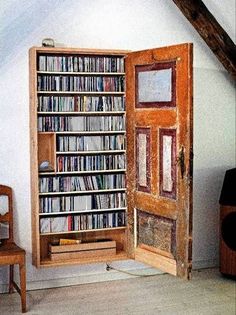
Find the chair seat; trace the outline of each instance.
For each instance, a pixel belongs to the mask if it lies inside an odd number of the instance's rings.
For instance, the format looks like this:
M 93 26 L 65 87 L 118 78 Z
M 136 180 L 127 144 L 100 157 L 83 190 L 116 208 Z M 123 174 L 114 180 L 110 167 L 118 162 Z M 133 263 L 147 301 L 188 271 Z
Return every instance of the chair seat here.
M 20 256 L 25 255 L 25 250 L 21 248 L 14 243 L 6 243 L 8 244 L 4 244 L 0 245 L 0 264 L 1 262 L 1 258 L 5 256 Z
M 18 246 L 14 243 L 13 224 L 13 201 L 12 188 L 4 185 L 0 185 L 0 197 L 7 198 L 7 202 L 3 201 L 4 209 L 8 208 L 4 215 L 0 214 L 0 226 L 3 222 L 8 228 L 8 238 L 1 239 L 1 232 L 0 235 L 0 265 L 9 265 L 9 293 L 13 293 L 14 288 L 20 295 L 21 299 L 21 303 L 22 313 L 26 312 L 26 254 L 25 250 Z M 14 280 L 14 265 L 18 264 L 19 269 L 20 279 L 20 286 Z

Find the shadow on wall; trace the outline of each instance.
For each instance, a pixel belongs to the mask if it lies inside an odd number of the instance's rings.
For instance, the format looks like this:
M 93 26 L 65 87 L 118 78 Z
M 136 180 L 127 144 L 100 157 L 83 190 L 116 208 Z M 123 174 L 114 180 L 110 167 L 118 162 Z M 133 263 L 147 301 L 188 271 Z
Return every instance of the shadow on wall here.
M 217 167 L 195 170 L 193 180 L 194 185 L 193 208 L 193 259 L 199 267 L 209 267 L 209 263 L 212 266 L 217 266 L 219 258 L 219 233 L 220 211 L 219 200 L 224 178 L 225 171 L 231 167 L 226 166 L 224 167 Z M 202 262 L 198 261 L 198 257 L 201 257 Z M 205 261 L 206 266 L 204 264 Z
M 194 196 L 195 202 L 197 199 L 199 203 L 213 205 L 211 206 L 217 205 L 219 204 L 219 200 L 222 186 L 226 170 L 232 168 L 232 166 L 228 166 L 222 167 L 215 167 L 203 169 L 200 169 L 194 170 L 194 178 L 193 176 L 194 182 L 193 180 L 194 186 L 194 191 L 198 193 Z

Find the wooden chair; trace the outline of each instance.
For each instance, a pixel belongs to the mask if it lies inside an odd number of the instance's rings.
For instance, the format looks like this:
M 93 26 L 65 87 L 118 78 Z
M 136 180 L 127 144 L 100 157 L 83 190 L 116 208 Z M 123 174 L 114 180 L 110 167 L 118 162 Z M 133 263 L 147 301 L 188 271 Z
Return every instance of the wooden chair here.
M 0 185 L 0 196 L 6 196 L 8 200 L 8 212 L 2 215 L 0 210 L 0 242 L 1 240 L 0 247 L 0 265 L 10 265 L 9 276 L 9 293 L 13 292 L 14 287 L 21 297 L 22 314 L 26 312 L 26 278 L 25 255 L 25 250 L 22 249 L 15 244 L 13 238 L 13 205 L 12 190 L 9 186 Z M 20 289 L 14 280 L 14 267 L 15 263 L 19 265 L 20 277 Z M 1 223 L 7 223 L 9 228 L 8 233 L 8 238 L 1 239 Z

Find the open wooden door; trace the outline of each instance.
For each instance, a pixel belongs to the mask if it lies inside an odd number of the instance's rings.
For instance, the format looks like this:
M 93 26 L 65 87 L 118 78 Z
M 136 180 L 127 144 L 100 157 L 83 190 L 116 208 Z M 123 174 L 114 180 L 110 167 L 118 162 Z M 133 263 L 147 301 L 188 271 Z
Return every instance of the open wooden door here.
M 192 222 L 192 91 L 192 43 L 130 53 L 126 60 L 126 95 L 127 123 L 127 174 L 128 218 L 128 247 L 131 257 L 156 267 L 171 274 L 190 279 L 191 272 Z

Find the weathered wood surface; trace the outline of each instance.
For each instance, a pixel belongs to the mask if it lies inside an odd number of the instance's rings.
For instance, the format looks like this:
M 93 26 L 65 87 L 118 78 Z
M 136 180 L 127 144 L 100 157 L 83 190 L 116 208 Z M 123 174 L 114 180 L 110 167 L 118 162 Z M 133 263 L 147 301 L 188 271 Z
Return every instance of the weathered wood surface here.
M 191 263 L 192 222 L 192 182 L 190 174 L 190 153 L 192 149 L 192 44 L 183 44 L 174 46 L 130 53 L 126 59 L 126 99 L 127 117 L 126 121 L 127 133 L 127 191 L 128 213 L 128 252 L 130 256 L 166 271 L 184 278 L 190 277 Z M 160 65 L 173 64 L 176 71 L 175 89 L 176 93 L 176 105 L 168 108 L 162 104 L 156 107 L 138 108 L 136 104 L 137 88 L 135 84 L 137 66 L 153 65 L 157 63 Z M 176 164 L 175 158 L 183 145 L 185 152 L 185 164 L 186 172 L 182 178 L 179 166 L 171 172 L 171 180 L 176 181 L 176 194 L 166 197 L 160 196 L 161 174 L 160 156 L 164 154 L 160 142 L 160 134 L 162 129 L 169 135 L 174 130 L 178 130 L 176 137 L 175 155 L 171 154 L 168 162 L 171 166 Z M 137 224 L 140 216 L 134 209 L 144 211 L 149 214 L 169 219 L 176 224 L 176 253 L 169 248 L 174 248 L 171 232 L 165 240 L 165 247 L 160 246 L 160 234 L 164 229 L 158 230 L 159 245 L 151 240 L 152 235 L 141 235 L 141 245 L 138 238 Z M 149 160 L 146 164 L 150 163 L 150 188 L 148 192 L 137 190 L 137 183 L 139 179 L 137 169 L 137 142 L 136 131 L 144 128 L 150 129 L 150 151 Z M 172 254 L 175 258 L 175 264 L 166 260 L 166 254 Z M 144 250 L 143 245 L 154 247 L 150 250 Z M 165 255 L 160 254 L 160 249 Z

